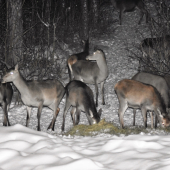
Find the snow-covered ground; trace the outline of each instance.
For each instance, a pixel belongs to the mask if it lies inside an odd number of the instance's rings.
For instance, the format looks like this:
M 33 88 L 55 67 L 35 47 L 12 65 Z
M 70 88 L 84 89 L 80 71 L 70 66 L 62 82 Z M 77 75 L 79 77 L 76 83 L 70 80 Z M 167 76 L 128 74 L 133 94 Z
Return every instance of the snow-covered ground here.
M 152 130 L 149 128 L 150 134 L 144 134 L 125 136 L 121 135 L 117 136 L 105 134 L 101 134 L 97 136 L 90 137 L 66 136 L 61 135 L 62 115 L 65 103 L 65 96 L 59 106 L 61 110 L 57 118 L 54 132 L 46 130 L 52 118 L 52 111 L 47 108 L 43 108 L 41 119 L 41 128 L 42 132 L 37 132 L 37 119 L 36 115 L 37 109 L 33 109 L 30 121 L 29 128 L 25 128 L 26 118 L 26 107 L 22 105 L 14 105 L 15 97 L 14 96 L 9 113 L 9 120 L 12 126 L 10 127 L 3 127 L 2 124 L 3 116 L 1 108 L 0 111 L 0 170 L 42 170 L 65 169 L 98 170 L 102 169 L 121 170 L 144 170 L 161 169 L 166 170 L 170 169 L 170 136 L 163 131 L 157 130 Z M 102 116 L 101 118 L 120 126 L 117 113 L 118 109 L 118 102 L 114 90 L 114 86 L 116 82 L 124 78 L 130 78 L 137 73 L 138 62 L 132 59 L 128 58 L 129 54 L 125 49 L 128 45 L 128 48 L 134 50 L 134 44 L 138 45 L 141 40 L 141 34 L 145 37 L 149 36 L 149 33 L 145 24 L 138 26 L 137 23 L 139 18 L 135 17 L 137 12 L 127 14 L 123 20 L 123 26 L 115 26 L 115 32 L 111 33 L 107 38 L 105 35 L 98 38 L 92 38 L 91 45 L 97 46 L 105 51 L 109 71 L 109 75 L 105 84 L 105 95 L 106 105 L 102 106 L 101 103 L 101 96 L 99 96 L 99 105 L 103 110 Z M 125 114 L 124 117 L 125 126 L 132 126 L 132 109 L 128 109 Z M 72 126 L 71 116 L 68 112 L 66 119 L 65 128 L 67 132 Z M 143 122 L 141 112 L 138 110 L 136 118 L 136 126 L 143 126 Z M 82 113 L 80 124 L 88 124 L 85 114 Z M 68 77 L 61 80 L 66 84 L 68 81 Z M 148 127 L 150 127 L 150 119 L 148 116 Z M 90 86 L 93 90 L 94 90 L 94 86 Z M 132 19 L 134 23 L 129 22 Z
M 66 137 L 50 135 L 46 133 L 42 132 L 38 132 L 18 124 L 10 127 L 0 127 L 0 169 L 3 170 L 68 170 L 130 170 L 170 170 L 170 137 L 168 136 L 137 135 L 124 136 L 120 137 L 108 135 L 102 135 L 94 137 Z

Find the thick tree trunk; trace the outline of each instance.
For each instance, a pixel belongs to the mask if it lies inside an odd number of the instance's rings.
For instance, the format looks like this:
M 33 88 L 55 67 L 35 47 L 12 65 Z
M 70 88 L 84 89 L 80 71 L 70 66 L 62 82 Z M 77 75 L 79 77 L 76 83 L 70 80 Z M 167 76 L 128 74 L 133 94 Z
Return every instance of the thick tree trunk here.
M 16 63 L 22 59 L 22 55 L 23 47 L 22 49 L 23 43 L 23 36 L 22 38 L 23 32 L 23 28 L 22 11 L 22 0 L 7 0 L 7 4 L 8 16 L 7 20 L 8 26 L 8 36 L 9 34 L 8 43 L 8 54 L 6 59 L 7 60 L 5 61 L 11 65 L 15 65 Z
M 83 35 L 83 39 L 87 39 L 89 35 L 89 25 L 88 10 L 88 0 L 81 0 L 82 14 L 82 28 L 83 26 L 82 31 Z

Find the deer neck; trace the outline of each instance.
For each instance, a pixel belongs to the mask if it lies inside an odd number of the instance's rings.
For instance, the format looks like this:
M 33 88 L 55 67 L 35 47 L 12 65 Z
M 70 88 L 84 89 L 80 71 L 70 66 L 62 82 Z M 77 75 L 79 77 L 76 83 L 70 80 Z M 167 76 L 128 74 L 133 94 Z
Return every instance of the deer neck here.
M 89 43 L 87 39 L 86 41 L 84 49 L 84 52 L 88 52 L 89 50 Z
M 29 90 L 26 82 L 20 74 L 19 72 L 18 75 L 14 81 L 13 79 L 13 83 L 19 91 L 21 95 L 21 96 L 25 94 L 29 94 L 26 92 L 29 92 Z
M 98 66 L 101 73 L 102 74 L 106 76 L 108 75 L 108 70 L 106 61 L 104 57 L 102 56 L 101 58 L 96 61 Z

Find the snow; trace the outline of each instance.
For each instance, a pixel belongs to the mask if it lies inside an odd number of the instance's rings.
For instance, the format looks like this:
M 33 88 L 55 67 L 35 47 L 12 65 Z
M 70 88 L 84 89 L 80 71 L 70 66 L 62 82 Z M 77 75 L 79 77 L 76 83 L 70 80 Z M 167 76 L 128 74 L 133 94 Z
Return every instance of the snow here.
M 10 127 L 0 127 L 0 168 L 4 170 L 28 170 L 32 169 L 37 170 L 53 170 L 55 169 L 62 170 L 72 169 L 77 170 L 81 169 L 82 170 L 110 170 L 126 170 L 143 170 L 160 169 L 168 170 L 170 167 L 170 136 L 144 135 L 137 135 L 121 136 L 121 137 L 102 134 L 97 136 L 91 137 L 76 137 L 57 135 L 57 136 L 48 134 L 44 132 L 40 132 L 30 129 L 18 124 Z
M 118 136 L 106 134 L 100 134 L 96 136 L 87 137 L 79 136 L 65 136 L 61 134 L 62 115 L 65 103 L 65 96 L 60 104 L 60 112 L 57 118 L 54 132 L 47 130 L 47 128 L 52 118 L 52 111 L 47 108 L 43 108 L 41 119 L 41 132 L 36 131 L 37 127 L 37 109 L 33 108 L 29 126 L 28 128 L 25 127 L 26 121 L 26 107 L 23 105 L 14 105 L 15 99 L 14 95 L 9 114 L 9 120 L 12 126 L 8 127 L 2 127 L 3 118 L 2 109 L 0 109 L 0 170 L 63 170 L 108 170 L 153 170 L 170 170 L 170 135 L 161 130 L 150 129 L 150 117 L 148 117 L 148 129 L 151 133 L 145 134 L 142 132 L 138 135 L 132 135 L 126 136 L 122 135 Z M 91 45 L 95 45 L 104 50 L 109 70 L 109 75 L 105 84 L 105 95 L 106 105 L 102 106 L 101 103 L 101 96 L 99 96 L 99 108 L 103 108 L 103 111 L 101 119 L 105 118 L 105 120 L 111 122 L 120 127 L 117 111 L 118 111 L 118 101 L 114 91 L 114 85 L 120 80 L 124 78 L 130 78 L 137 73 L 138 62 L 127 57 L 131 54 L 126 49 L 127 46 L 135 52 L 133 44 L 138 44 L 144 38 L 149 36 L 148 28 L 145 24 L 137 25 L 138 19 L 133 13 L 129 13 L 123 16 L 124 20 L 123 26 L 116 26 L 115 32 L 107 37 L 105 36 L 91 39 Z M 133 120 L 132 109 L 127 109 L 124 118 L 125 127 L 131 127 Z M 65 128 L 67 132 L 73 126 L 69 112 L 66 117 Z M 143 126 L 143 121 L 140 110 L 138 111 L 136 117 L 136 126 Z M 81 113 L 80 124 L 88 124 L 85 114 Z M 66 74 L 67 77 L 60 80 L 66 84 L 68 81 L 68 75 Z M 133 18 L 134 23 L 129 23 L 131 18 Z M 90 86 L 91 87 L 94 93 L 94 86 Z M 63 68 L 67 68 L 65 65 Z

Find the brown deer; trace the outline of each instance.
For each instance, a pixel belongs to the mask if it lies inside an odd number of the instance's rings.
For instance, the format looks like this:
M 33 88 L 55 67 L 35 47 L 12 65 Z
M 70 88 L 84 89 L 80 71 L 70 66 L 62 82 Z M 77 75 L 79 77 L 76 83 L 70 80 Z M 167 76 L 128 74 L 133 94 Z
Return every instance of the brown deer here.
M 102 100 L 102 104 L 105 104 L 104 97 L 104 83 L 108 75 L 108 69 L 105 56 L 103 52 L 100 50 L 96 50 L 93 54 L 86 57 L 87 60 L 93 60 L 95 61 L 90 61 L 78 60 L 74 63 L 68 63 L 68 64 L 71 69 L 72 75 L 73 75 L 75 80 L 79 80 L 85 83 L 90 84 L 95 84 L 96 98 L 96 106 L 98 106 L 98 86 L 99 82 L 101 84 Z
M 4 118 L 3 122 L 3 126 L 10 126 L 10 123 L 8 117 L 8 112 L 11 102 L 13 94 L 13 90 L 11 85 L 9 84 L 11 83 L 7 83 L 5 84 L 0 84 L 0 104 L 3 110 Z
M 141 17 L 138 24 L 141 24 L 141 22 L 145 13 L 146 17 L 146 24 L 148 21 L 148 13 L 146 9 L 145 10 L 145 5 L 143 1 L 144 0 L 111 0 L 112 4 L 115 9 L 119 11 L 119 16 L 120 26 L 122 23 L 122 14 L 125 12 L 130 12 L 134 11 L 134 10 L 137 6 L 138 10 L 139 8 L 141 12 Z
M 167 83 L 164 77 L 157 75 L 156 75 L 149 73 L 143 72 L 139 72 L 141 73 L 138 73 L 132 77 L 132 80 L 140 81 L 140 82 L 154 86 L 158 91 L 161 95 L 164 101 L 166 107 L 166 111 L 168 111 L 169 106 L 170 108 L 170 104 L 169 97 L 170 97 L 169 88 Z M 136 109 L 134 109 L 134 119 L 133 124 L 135 127 L 135 121 Z
M 73 69 L 69 66 L 75 63 L 76 62 L 78 61 L 76 60 L 86 60 L 86 58 L 89 54 L 89 38 L 85 41 L 83 41 L 84 45 L 84 49 L 83 52 L 82 52 L 75 54 L 74 54 L 68 57 L 70 58 L 67 59 L 68 71 L 70 79 L 71 81 L 73 79 L 72 70 Z
M 38 119 L 38 125 L 37 130 L 40 131 L 40 118 L 43 106 L 47 106 L 48 107 L 54 111 L 53 116 L 53 118 L 48 128 L 54 130 L 55 122 L 55 121 L 60 109 L 59 110 L 58 106 L 65 93 L 65 89 L 61 83 L 57 80 L 40 80 L 26 81 L 21 75 L 18 69 L 18 65 L 16 65 L 14 69 L 10 69 L 3 77 L 2 83 L 11 82 L 14 84 L 20 93 L 22 102 L 27 106 L 27 113 L 26 126 L 28 127 L 32 107 L 37 107 L 38 109 L 37 117 Z
M 86 115 L 89 123 L 90 125 L 98 123 L 100 120 L 100 118 L 102 110 L 100 108 L 99 112 L 97 112 L 94 100 L 94 98 L 92 90 L 84 83 L 80 81 L 74 80 L 70 82 L 69 82 L 65 88 L 66 90 L 66 101 L 63 117 L 62 131 L 64 131 L 65 123 L 65 118 L 68 110 L 72 105 L 71 116 L 73 121 L 73 125 L 77 125 L 79 122 L 79 118 L 81 111 L 85 112 Z
M 154 111 L 154 112 L 158 119 L 161 126 L 166 127 L 170 125 L 170 120 L 169 116 L 166 112 L 166 108 L 164 102 L 156 88 L 152 87 L 154 86 L 144 84 L 135 80 L 125 79 L 123 79 L 116 84 L 114 88 L 118 98 L 119 102 L 119 109 L 118 114 L 119 112 L 120 125 L 122 129 L 124 127 L 124 123 L 123 118 L 124 113 L 128 107 L 130 107 L 134 109 L 141 109 L 144 121 L 144 125 L 146 129 L 147 126 L 147 117 L 146 115 L 147 111 Z M 155 126 L 156 128 L 156 123 Z

